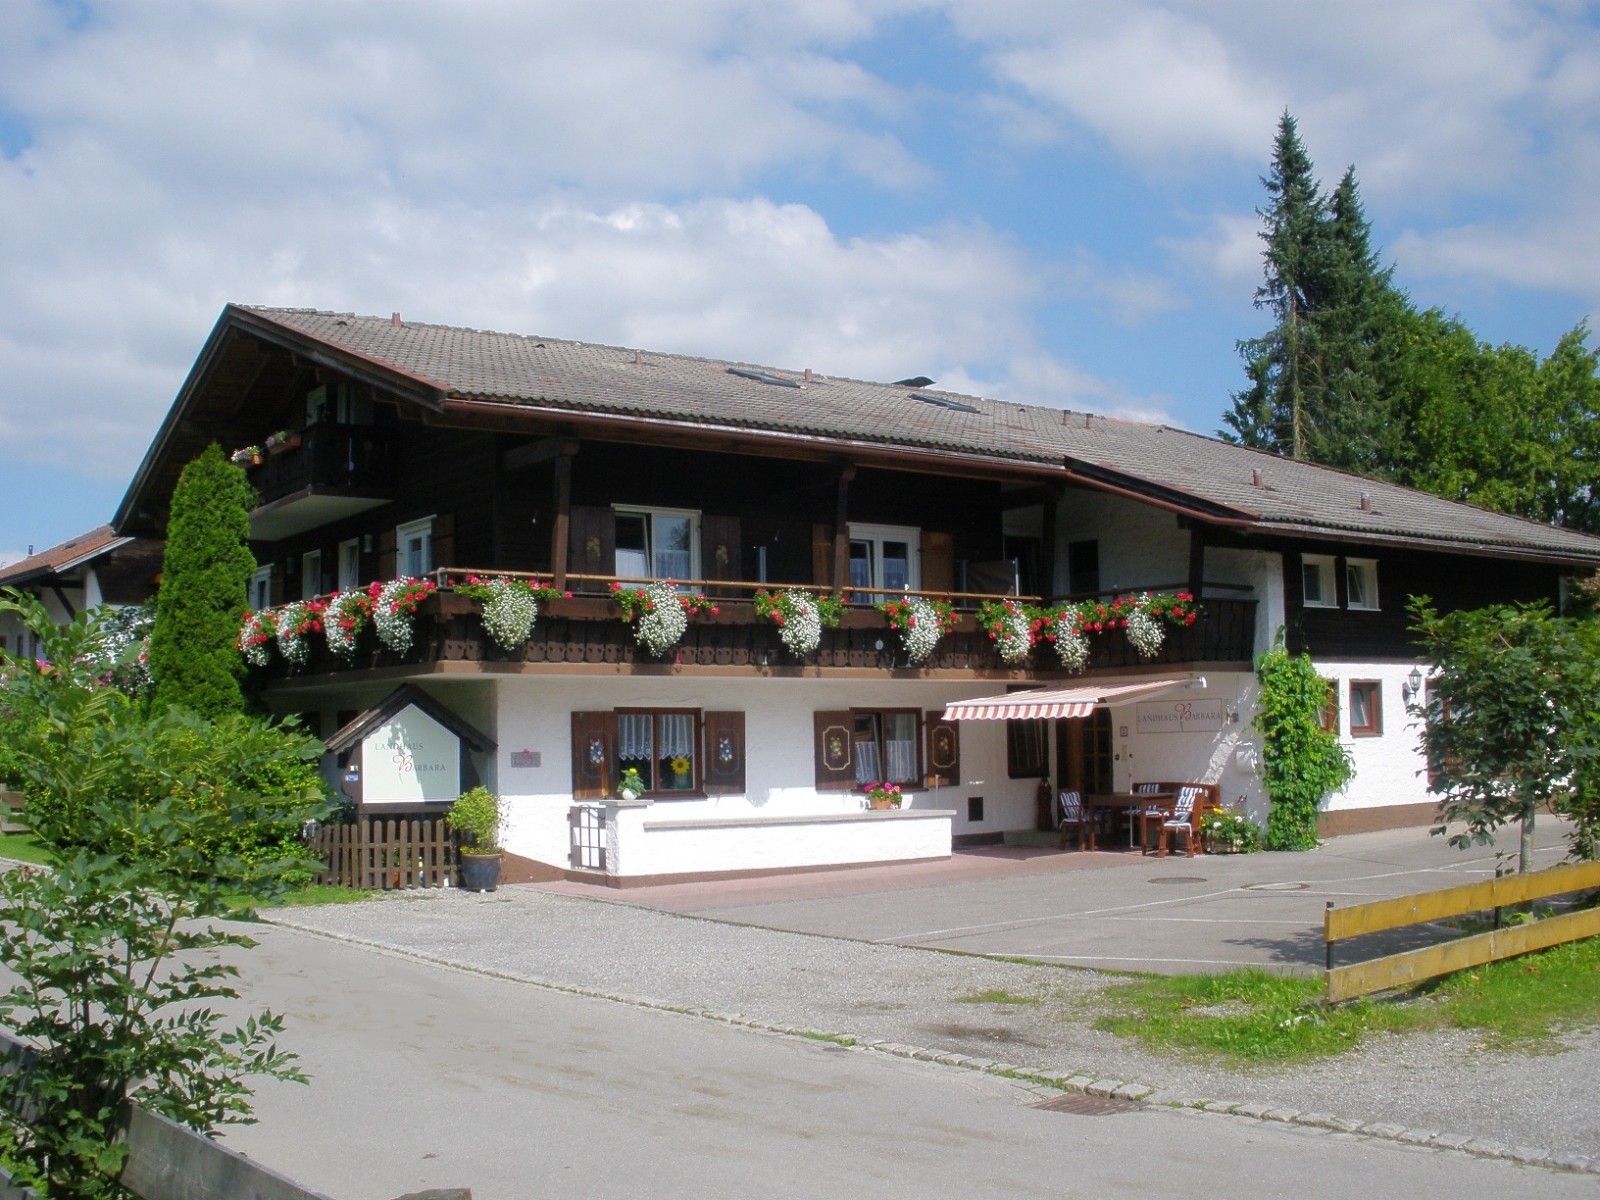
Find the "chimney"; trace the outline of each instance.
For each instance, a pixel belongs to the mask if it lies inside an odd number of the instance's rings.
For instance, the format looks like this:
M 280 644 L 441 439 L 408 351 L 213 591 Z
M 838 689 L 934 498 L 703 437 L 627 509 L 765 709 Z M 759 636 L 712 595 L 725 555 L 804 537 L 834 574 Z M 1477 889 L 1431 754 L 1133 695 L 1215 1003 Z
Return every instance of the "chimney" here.
M 1362 512 L 1373 512 L 1373 503 L 1369 492 L 1364 490 L 1360 492 L 1359 501 L 1359 507 Z
M 397 311 L 392 313 L 390 325 L 397 328 L 401 326 L 402 322 L 400 313 Z
M 634 365 L 638 366 L 643 365 L 642 353 L 637 348 L 634 352 L 633 361 Z
M 810 384 L 814 381 L 813 370 L 809 366 L 804 369 L 804 381 L 806 384 Z
M 1265 483 L 1264 472 L 1259 468 L 1252 468 L 1252 485 L 1258 488 L 1263 488 L 1267 485 Z

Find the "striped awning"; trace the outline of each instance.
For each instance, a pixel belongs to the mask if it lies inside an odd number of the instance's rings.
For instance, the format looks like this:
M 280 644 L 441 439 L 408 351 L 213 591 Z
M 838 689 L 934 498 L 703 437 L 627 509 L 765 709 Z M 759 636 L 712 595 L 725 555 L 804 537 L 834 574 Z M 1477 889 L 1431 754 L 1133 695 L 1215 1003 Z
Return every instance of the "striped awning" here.
M 1204 686 L 1201 682 L 1185 679 L 1144 680 L 1134 683 L 1099 683 L 1059 689 L 1035 689 L 953 702 L 947 705 L 944 715 L 945 720 L 1007 720 L 1087 717 L 1097 706 L 1112 704 L 1180 686 Z

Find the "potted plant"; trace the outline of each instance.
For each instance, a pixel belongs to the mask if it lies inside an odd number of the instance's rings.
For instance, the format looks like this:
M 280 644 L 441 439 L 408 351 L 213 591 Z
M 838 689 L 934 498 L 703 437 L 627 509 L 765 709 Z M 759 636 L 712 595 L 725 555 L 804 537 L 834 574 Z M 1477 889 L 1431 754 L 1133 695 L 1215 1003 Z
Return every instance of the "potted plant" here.
M 884 781 L 871 783 L 867 787 L 867 808 L 875 810 L 899 809 L 902 798 L 900 787 L 895 783 Z
M 1247 853 L 1259 850 L 1262 844 L 1261 830 L 1255 823 L 1241 813 L 1220 809 L 1207 813 L 1201 820 L 1200 829 L 1208 853 Z
M 502 851 L 499 841 L 504 819 L 502 799 L 481 785 L 461 795 L 446 813 L 444 819 L 447 828 L 466 839 L 459 851 L 460 863 L 459 884 L 464 889 L 474 891 L 494 891 L 500 879 L 502 867 Z
M 644 792 L 645 786 L 638 770 L 630 767 L 624 771 L 618 786 L 618 794 L 621 799 L 628 801 L 637 800 Z

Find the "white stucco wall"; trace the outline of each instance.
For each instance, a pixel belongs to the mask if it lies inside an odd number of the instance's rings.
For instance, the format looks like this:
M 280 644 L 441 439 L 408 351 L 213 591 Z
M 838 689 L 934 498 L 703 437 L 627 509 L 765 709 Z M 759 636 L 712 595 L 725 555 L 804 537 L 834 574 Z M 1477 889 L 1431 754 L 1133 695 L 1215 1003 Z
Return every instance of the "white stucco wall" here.
M 1341 743 L 1350 751 L 1356 774 L 1343 792 L 1334 795 L 1326 806 L 1329 811 L 1358 808 L 1424 803 L 1436 799 L 1428 794 L 1424 757 L 1420 744 L 1420 721 L 1407 714 L 1402 695 L 1403 682 L 1417 663 L 1388 661 L 1316 663 L 1320 674 L 1336 682 L 1340 702 L 1339 733 Z M 1349 689 L 1350 681 L 1376 681 L 1380 682 L 1381 735 L 1354 737 L 1350 732 Z
M 509 815 L 507 849 L 540 861 L 565 866 L 569 856 L 568 814 L 572 805 L 571 712 L 640 706 L 744 711 L 746 727 L 746 793 L 652 803 L 648 819 L 683 819 L 860 811 L 860 795 L 817 791 L 814 786 L 813 712 L 856 707 L 911 707 L 938 712 L 951 700 L 992 694 L 1005 688 L 994 681 L 828 680 L 797 678 L 725 679 L 690 676 L 561 678 L 518 677 L 493 682 L 493 713 L 483 727 L 498 743 L 489 784 L 506 798 Z M 961 784 L 908 794 L 907 808 L 953 810 L 952 835 L 991 833 L 1033 827 L 1036 779 L 1007 779 L 1003 723 L 961 729 Z M 512 767 L 512 755 L 530 751 L 539 755 L 538 767 Z M 967 820 L 971 797 L 983 798 L 983 819 Z
M 1056 592 L 1068 591 L 1067 546 L 1074 541 L 1097 540 L 1101 590 L 1134 589 L 1177 582 L 1187 577 L 1190 539 L 1188 532 L 1179 528 L 1175 514 L 1121 497 L 1098 493 L 1072 492 L 1061 502 L 1058 519 Z

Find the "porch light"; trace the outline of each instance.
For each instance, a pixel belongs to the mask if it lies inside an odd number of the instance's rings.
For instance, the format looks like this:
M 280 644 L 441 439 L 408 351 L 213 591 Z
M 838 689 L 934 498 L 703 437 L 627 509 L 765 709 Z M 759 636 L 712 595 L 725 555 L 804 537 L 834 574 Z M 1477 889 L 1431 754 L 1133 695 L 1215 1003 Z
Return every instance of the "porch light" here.
M 1405 682 L 1403 689 L 1405 693 L 1404 699 L 1408 702 L 1412 701 L 1420 693 L 1423 682 L 1423 678 L 1419 668 L 1414 667 Z

